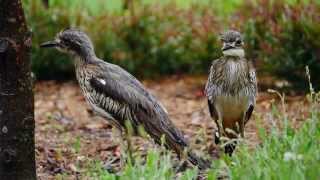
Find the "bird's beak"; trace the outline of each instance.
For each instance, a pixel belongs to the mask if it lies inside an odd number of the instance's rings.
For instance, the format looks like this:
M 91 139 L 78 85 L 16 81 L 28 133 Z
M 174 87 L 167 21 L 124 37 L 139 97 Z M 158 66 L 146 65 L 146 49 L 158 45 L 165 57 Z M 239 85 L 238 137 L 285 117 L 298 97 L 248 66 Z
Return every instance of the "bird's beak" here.
M 223 43 L 222 51 L 224 51 L 230 49 L 236 48 L 235 45 L 235 43 Z
M 49 42 L 45 42 L 41 44 L 40 45 L 41 48 L 48 48 L 57 47 L 58 45 L 59 44 L 55 41 L 47 41 Z

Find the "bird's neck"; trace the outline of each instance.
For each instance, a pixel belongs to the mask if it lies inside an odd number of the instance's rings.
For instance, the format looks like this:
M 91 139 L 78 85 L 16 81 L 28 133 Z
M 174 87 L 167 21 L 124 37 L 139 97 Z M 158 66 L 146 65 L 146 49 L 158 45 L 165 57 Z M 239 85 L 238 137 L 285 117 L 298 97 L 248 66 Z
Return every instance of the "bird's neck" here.
M 87 62 L 89 62 L 94 59 L 95 59 L 96 56 L 94 51 L 93 48 L 82 48 L 80 52 L 78 53 L 81 58 L 82 59 Z
M 89 53 L 91 54 L 85 54 L 79 55 L 77 54 L 73 55 L 74 62 L 76 67 L 79 67 L 92 62 L 96 59 L 96 55 L 93 53 Z
M 227 49 L 229 50 L 224 50 L 223 53 L 224 56 L 228 56 L 235 57 L 243 58 L 245 55 L 245 53 L 243 49 Z

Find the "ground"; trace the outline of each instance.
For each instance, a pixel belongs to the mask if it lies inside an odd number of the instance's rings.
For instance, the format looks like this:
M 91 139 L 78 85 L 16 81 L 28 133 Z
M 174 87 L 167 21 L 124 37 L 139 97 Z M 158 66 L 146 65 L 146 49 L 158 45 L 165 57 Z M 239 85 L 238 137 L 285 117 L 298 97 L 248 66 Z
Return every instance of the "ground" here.
M 107 162 L 114 157 L 119 157 L 120 153 L 118 143 L 113 139 L 111 127 L 108 122 L 94 114 L 86 103 L 76 82 L 75 81 L 65 82 L 46 81 L 37 83 L 35 89 L 35 108 L 36 130 L 36 148 L 37 170 L 39 179 L 53 179 L 58 174 L 64 174 L 67 179 L 75 179 L 84 177 L 83 173 L 91 160 L 99 160 L 103 162 Z M 182 130 L 186 137 L 191 143 L 194 149 L 201 154 L 205 154 L 215 158 L 219 156 L 220 150 L 213 142 L 212 132 L 216 128 L 208 113 L 206 98 L 203 93 L 204 85 L 206 81 L 206 77 L 198 77 L 172 76 L 159 81 L 144 81 L 143 84 L 161 101 L 168 111 L 173 122 Z M 262 82 L 254 113 L 245 130 L 245 144 L 254 149 L 259 144 L 258 131 L 258 126 L 268 129 L 273 126 L 281 127 L 281 124 L 273 114 L 273 104 L 278 104 L 281 108 L 281 102 L 279 97 L 274 93 L 267 92 Z M 285 97 L 286 106 L 277 110 L 285 111 L 294 126 L 299 127 L 302 121 L 307 115 L 307 110 L 308 106 L 304 96 L 296 96 L 291 96 Z M 146 150 L 150 145 L 147 140 L 135 139 L 135 148 L 142 152 Z

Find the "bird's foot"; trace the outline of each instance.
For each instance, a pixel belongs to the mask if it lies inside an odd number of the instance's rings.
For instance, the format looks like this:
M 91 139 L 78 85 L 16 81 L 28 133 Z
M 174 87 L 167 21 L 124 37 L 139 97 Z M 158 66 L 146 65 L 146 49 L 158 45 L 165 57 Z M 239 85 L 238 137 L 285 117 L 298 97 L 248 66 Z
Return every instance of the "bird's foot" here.
M 110 173 L 116 174 L 121 171 L 123 164 L 122 162 L 121 164 L 121 158 L 119 157 L 114 157 L 109 160 L 106 161 L 108 162 L 105 162 L 103 166 L 105 170 L 106 170 Z
M 179 163 L 179 164 L 176 168 L 176 173 L 183 172 L 188 168 L 188 162 L 186 161 L 181 162 L 183 163 Z
M 226 144 L 224 148 L 225 152 L 225 154 L 228 154 L 229 156 L 233 156 L 232 155 L 236 147 L 236 144 L 232 142 L 227 144 Z

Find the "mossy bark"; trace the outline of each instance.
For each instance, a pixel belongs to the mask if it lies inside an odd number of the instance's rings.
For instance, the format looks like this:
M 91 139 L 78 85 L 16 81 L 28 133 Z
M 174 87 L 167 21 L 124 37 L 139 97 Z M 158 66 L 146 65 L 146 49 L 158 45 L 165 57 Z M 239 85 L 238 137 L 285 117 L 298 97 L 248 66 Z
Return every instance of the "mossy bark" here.
M 30 55 L 31 45 L 31 35 L 27 27 L 23 11 L 22 5 L 20 0 L 0 0 L 0 179 L 10 180 L 12 179 L 16 180 L 24 179 L 22 180 L 36 179 L 35 157 L 34 136 L 34 101 L 31 77 Z

